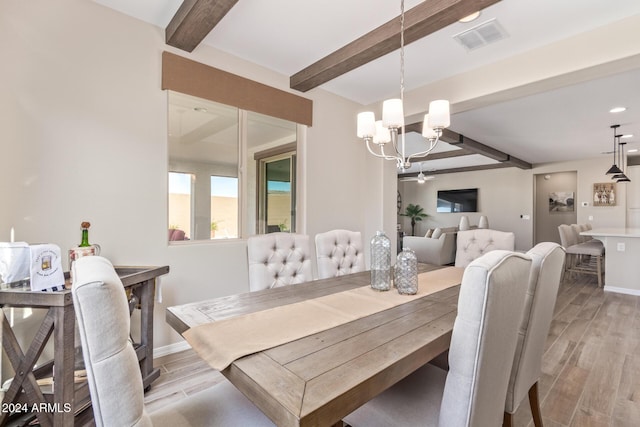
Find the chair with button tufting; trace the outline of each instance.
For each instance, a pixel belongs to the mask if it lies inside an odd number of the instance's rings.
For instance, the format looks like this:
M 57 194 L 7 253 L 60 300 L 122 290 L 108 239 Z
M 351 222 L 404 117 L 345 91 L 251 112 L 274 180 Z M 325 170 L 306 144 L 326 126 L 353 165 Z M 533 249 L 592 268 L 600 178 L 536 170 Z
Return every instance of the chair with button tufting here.
M 455 267 L 466 267 L 470 262 L 488 252 L 497 249 L 513 251 L 515 246 L 515 235 L 511 232 L 506 232 L 489 229 L 470 229 L 472 230 L 458 231 L 457 237 Z
M 338 229 L 323 233 L 319 233 L 315 237 L 318 277 L 321 279 L 340 276 L 347 274 L 365 271 L 365 266 L 363 246 L 361 233 L 347 230 L 342 230 Z
M 248 249 L 249 283 L 250 292 L 287 285 L 303 283 L 312 280 L 312 273 L 309 236 L 305 235 L 292 233 L 277 232 L 264 235 L 249 236 L 247 243 Z

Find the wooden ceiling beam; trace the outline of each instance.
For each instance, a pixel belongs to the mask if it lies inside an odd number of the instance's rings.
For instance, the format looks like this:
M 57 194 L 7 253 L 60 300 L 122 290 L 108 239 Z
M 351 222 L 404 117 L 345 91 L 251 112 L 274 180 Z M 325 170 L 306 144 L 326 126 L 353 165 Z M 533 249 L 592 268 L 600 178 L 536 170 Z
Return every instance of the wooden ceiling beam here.
M 290 77 L 290 88 L 305 92 L 400 48 L 400 19 L 397 17 L 321 59 Z M 501 0 L 433 0 L 425 1 L 405 12 L 405 29 L 404 33 L 405 45 L 409 44 L 445 27 L 472 13 L 496 3 Z
M 532 164 L 491 147 L 448 129 L 444 129 L 440 140 L 456 147 L 460 148 L 460 150 L 450 151 L 442 153 L 434 153 L 424 157 L 416 158 L 412 161 L 416 162 L 434 160 L 441 158 L 454 157 L 473 154 L 478 154 L 498 161 L 505 167 L 517 167 L 523 169 L 532 169 Z M 405 126 L 405 132 L 414 132 L 421 133 L 422 127 L 422 123 L 412 123 Z M 435 157 L 439 154 L 446 154 L 453 153 L 447 156 L 443 156 Z
M 165 30 L 165 36 L 166 44 L 191 53 L 239 0 L 185 0 L 182 4 L 170 22 Z
M 477 154 L 480 154 L 484 156 L 501 162 L 505 162 L 509 159 L 509 155 L 503 152 L 476 141 L 470 138 L 460 135 L 459 142 L 450 144 L 472 151 Z
M 504 163 L 523 169 L 532 169 L 532 165 L 529 163 L 525 161 L 510 155 L 509 155 L 507 160 Z
M 431 171 L 424 171 L 423 173 L 426 175 L 434 175 L 465 172 L 487 170 L 497 169 L 510 167 L 514 166 L 507 163 L 494 163 L 492 164 L 480 165 L 464 167 L 446 169 Z M 413 177 L 417 177 L 419 173 L 408 173 L 404 174 L 397 174 L 398 179 L 403 178 Z
M 472 152 L 465 149 L 459 149 L 457 150 L 453 150 L 441 152 L 431 153 L 425 156 L 412 158 L 411 162 L 416 163 L 426 161 L 437 160 L 464 156 L 476 154 Z

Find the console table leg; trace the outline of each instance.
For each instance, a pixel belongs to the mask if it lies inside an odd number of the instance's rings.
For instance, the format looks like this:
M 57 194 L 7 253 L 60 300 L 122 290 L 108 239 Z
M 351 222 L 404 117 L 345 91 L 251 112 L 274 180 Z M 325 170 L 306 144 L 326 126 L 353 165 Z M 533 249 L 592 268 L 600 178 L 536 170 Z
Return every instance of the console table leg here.
M 28 349 L 26 354 L 24 354 L 6 317 L 2 314 L 4 318 L 2 322 L 3 334 L 2 340 L 4 349 L 15 372 L 15 375 L 9 389 L 5 394 L 3 402 L 12 404 L 17 398 L 20 390 L 24 390 L 27 397 L 28 409 L 34 409 L 41 426 L 53 426 L 50 414 L 45 410 L 40 410 L 40 406 L 32 407 L 46 402 L 42 392 L 33 373 L 33 367 L 43 350 L 54 328 L 54 314 L 49 310 Z M 10 414 L 3 411 L 0 415 L 0 424 L 4 424 Z
M 52 308 L 55 318 L 54 341 L 54 371 L 53 375 L 54 383 L 54 405 L 53 410 L 54 420 L 54 424 L 64 426 L 73 425 L 75 405 L 74 367 L 75 347 L 75 315 L 73 305 Z M 56 384 L 62 384 L 62 387 L 55 387 Z

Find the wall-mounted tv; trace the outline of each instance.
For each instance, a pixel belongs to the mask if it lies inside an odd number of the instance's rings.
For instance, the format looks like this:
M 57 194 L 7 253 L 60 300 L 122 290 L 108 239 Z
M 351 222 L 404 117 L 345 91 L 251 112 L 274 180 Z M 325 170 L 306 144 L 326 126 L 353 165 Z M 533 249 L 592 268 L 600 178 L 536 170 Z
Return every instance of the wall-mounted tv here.
M 437 212 L 440 213 L 467 212 L 477 212 L 478 196 L 478 188 L 473 189 L 445 190 L 439 190 L 437 194 Z

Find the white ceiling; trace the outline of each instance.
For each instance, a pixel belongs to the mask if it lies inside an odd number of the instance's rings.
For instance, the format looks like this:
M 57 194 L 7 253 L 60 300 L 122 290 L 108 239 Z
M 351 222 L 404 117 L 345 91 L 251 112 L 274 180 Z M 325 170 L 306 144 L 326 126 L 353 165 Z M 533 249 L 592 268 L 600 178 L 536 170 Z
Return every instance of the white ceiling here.
M 626 147 L 640 148 L 640 116 L 640 69 L 454 114 L 450 129 L 531 163 L 539 163 L 596 157 L 612 148 L 613 135 L 609 125 L 620 122 L 622 132 L 635 134 Z M 456 23 L 405 47 L 405 86 L 408 91 L 543 46 L 640 14 L 640 0 L 503 0 L 483 11 L 479 19 L 469 24 Z M 240 0 L 204 40 L 205 44 L 289 76 L 398 15 L 400 10 L 400 1 L 366 0 L 335 0 L 313 1 L 287 0 Z M 394 52 L 322 85 L 324 89 L 365 105 L 399 95 L 399 53 Z M 99 3 L 164 28 L 180 5 L 182 0 L 93 0 Z M 508 38 L 482 48 L 469 52 L 451 37 L 457 33 L 493 18 L 506 30 Z M 626 112 L 613 116 L 607 110 L 618 105 L 627 106 Z M 421 0 L 405 0 L 405 10 L 415 6 Z M 467 166 L 458 159 L 457 166 Z

